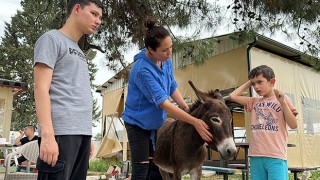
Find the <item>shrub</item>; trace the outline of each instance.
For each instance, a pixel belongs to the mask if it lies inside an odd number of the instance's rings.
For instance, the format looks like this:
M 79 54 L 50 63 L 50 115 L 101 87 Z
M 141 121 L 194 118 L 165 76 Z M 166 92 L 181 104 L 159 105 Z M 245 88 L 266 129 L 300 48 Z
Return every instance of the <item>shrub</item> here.
M 106 172 L 108 169 L 110 165 L 117 165 L 119 168 L 121 165 L 121 163 L 120 162 L 100 159 L 101 160 L 92 161 L 90 162 L 89 167 L 89 171 L 102 172 Z

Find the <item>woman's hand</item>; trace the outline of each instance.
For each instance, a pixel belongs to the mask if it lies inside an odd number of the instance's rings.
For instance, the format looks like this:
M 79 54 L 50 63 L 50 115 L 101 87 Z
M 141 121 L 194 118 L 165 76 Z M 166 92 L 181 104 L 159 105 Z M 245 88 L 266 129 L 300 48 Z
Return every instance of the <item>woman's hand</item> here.
M 203 121 L 201 119 L 197 119 L 197 120 L 193 122 L 195 123 L 193 125 L 196 129 L 199 134 L 205 142 L 212 142 L 213 137 L 212 134 L 207 130 L 209 130 L 209 126 Z

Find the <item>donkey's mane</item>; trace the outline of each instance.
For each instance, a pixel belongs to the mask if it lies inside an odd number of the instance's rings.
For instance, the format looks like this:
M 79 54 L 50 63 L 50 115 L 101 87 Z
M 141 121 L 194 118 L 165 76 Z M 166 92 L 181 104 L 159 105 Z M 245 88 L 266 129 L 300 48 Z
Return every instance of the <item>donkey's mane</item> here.
M 216 93 L 214 90 L 211 90 L 206 93 L 211 97 L 215 97 Z
M 197 109 L 202 103 L 201 101 L 197 99 L 191 106 L 189 112 L 190 113 Z

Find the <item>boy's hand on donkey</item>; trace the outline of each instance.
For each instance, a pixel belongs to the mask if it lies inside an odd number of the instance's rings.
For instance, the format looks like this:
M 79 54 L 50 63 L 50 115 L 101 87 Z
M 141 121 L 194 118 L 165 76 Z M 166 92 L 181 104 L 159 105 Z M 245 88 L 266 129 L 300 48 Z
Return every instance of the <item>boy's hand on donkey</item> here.
M 199 119 L 194 125 L 194 126 L 198 132 L 199 134 L 205 142 L 212 142 L 213 137 L 211 133 L 208 130 L 209 128 L 207 124 L 203 121 Z

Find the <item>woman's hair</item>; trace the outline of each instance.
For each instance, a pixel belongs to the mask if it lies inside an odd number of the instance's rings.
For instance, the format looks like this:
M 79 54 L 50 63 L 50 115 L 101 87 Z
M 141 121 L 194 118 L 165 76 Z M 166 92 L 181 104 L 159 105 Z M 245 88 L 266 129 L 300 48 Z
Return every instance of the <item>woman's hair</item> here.
M 144 23 L 144 25 L 147 29 L 144 40 L 145 46 L 147 48 L 151 48 L 154 50 L 156 50 L 159 46 L 162 40 L 167 37 L 171 35 L 170 34 L 164 27 L 160 26 L 155 26 L 156 21 L 155 18 L 151 17 L 149 17 Z
M 251 79 L 255 78 L 257 76 L 261 75 L 269 81 L 273 78 L 275 77 L 275 75 L 273 69 L 266 65 L 261 65 L 253 69 L 249 72 L 248 78 Z

